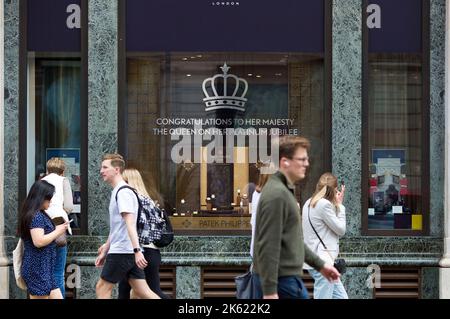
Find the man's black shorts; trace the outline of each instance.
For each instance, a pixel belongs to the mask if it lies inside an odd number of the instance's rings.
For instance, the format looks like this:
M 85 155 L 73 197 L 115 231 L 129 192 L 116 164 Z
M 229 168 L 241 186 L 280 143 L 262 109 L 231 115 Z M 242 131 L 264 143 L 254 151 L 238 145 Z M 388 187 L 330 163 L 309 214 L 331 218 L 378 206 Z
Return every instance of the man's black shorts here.
M 124 278 L 139 279 L 145 279 L 145 275 L 144 271 L 137 266 L 135 262 L 135 258 L 134 254 L 108 254 L 105 261 L 102 272 L 100 277 L 104 280 L 108 282 L 116 284 Z

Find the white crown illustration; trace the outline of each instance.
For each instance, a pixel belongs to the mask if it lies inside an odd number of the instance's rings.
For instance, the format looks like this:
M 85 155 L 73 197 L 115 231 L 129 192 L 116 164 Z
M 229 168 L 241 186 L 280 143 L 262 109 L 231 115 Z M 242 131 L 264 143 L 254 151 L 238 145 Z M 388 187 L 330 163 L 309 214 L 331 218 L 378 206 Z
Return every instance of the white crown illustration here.
M 229 68 L 225 62 L 222 68 L 223 74 L 217 74 L 210 78 L 204 79 L 202 86 L 205 97 L 203 100 L 206 106 L 205 111 L 209 111 L 221 109 L 229 109 L 241 111 L 245 111 L 245 104 L 247 100 L 244 96 L 246 95 L 248 89 L 248 85 L 247 81 L 232 74 L 228 74 Z M 219 77 L 223 79 L 223 95 L 218 95 L 217 90 L 216 81 Z M 230 87 L 229 84 L 235 87 L 232 93 L 228 91 Z M 238 95 L 239 88 L 243 88 L 242 94 Z M 210 89 L 207 88 L 208 83 L 210 83 Z M 231 91 L 234 87 L 231 87 Z

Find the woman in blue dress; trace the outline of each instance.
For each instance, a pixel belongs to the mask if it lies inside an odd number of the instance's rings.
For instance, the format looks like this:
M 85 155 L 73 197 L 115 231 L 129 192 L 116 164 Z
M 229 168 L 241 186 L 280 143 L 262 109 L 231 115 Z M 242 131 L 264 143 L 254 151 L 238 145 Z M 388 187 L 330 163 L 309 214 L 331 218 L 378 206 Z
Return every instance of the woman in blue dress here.
M 47 182 L 41 180 L 34 183 L 30 190 L 21 210 L 19 215 L 18 234 L 24 242 L 24 250 L 21 273 L 27 287 L 31 299 L 62 299 L 62 295 L 54 276 L 53 272 L 56 256 L 56 248 L 55 239 L 67 231 L 68 226 L 68 222 L 55 227 L 50 218 L 45 212 L 49 205 L 55 191 L 54 186 Z

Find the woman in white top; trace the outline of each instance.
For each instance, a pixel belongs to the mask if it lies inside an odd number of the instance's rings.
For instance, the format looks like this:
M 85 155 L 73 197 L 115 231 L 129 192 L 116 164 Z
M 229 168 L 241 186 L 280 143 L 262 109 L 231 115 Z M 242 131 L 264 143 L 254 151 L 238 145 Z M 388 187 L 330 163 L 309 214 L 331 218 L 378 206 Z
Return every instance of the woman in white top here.
M 270 174 L 260 174 L 258 182 L 252 195 L 251 208 L 251 218 L 250 222 L 252 227 L 252 233 L 250 250 L 250 254 L 253 258 L 253 250 L 254 240 L 255 230 L 257 211 L 257 207 L 261 192 L 264 186 L 267 182 L 270 176 Z
M 63 176 L 66 168 L 65 163 L 61 158 L 54 157 L 47 161 L 47 175 L 42 179 L 52 184 L 55 188 L 55 193 L 46 212 L 52 220 L 57 217 L 62 217 L 66 222 L 69 221 L 68 214 L 72 212 L 73 208 L 73 200 L 71 187 L 69 180 Z M 61 247 L 57 247 L 56 259 L 54 271 L 55 280 L 58 284 L 64 299 L 65 295 L 65 271 L 67 251 L 67 244 Z M 72 231 L 69 224 L 67 231 L 72 235 Z
M 339 192 L 337 179 L 332 173 L 325 173 L 320 178 L 316 186 L 316 190 L 311 199 L 307 200 L 303 207 L 302 216 L 302 224 L 305 244 L 328 264 L 333 264 L 339 253 L 339 238 L 345 234 L 346 226 L 345 208 L 342 204 L 346 187 L 343 184 Z M 314 279 L 314 299 L 348 299 L 348 296 L 340 279 L 334 282 L 330 282 L 326 279 L 318 272 L 305 263 L 305 267 Z M 327 249 L 322 244 L 317 234 L 320 236 Z
M 144 250 L 143 254 L 148 263 L 148 266 L 144 268 L 145 275 L 147 283 L 151 290 L 157 294 L 162 299 L 168 299 L 168 296 L 161 290 L 159 270 L 161 261 L 161 256 L 159 248 L 152 243 L 141 246 Z M 141 175 L 137 169 L 132 168 L 128 168 L 123 171 L 122 175 L 126 183 L 130 186 L 135 189 L 139 196 L 142 204 L 146 206 L 150 201 L 152 205 L 155 205 L 146 188 Z M 126 279 L 119 282 L 119 299 L 130 299 L 130 295 L 131 287 Z

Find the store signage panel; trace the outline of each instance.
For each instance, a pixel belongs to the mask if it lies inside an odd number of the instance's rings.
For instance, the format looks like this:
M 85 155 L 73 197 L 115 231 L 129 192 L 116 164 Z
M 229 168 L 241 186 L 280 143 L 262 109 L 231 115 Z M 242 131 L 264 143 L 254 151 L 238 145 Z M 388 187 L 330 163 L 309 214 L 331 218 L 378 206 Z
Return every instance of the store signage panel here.
M 369 30 L 369 52 L 374 53 L 420 53 L 422 50 L 422 0 L 370 0 L 367 9 L 367 26 Z
M 183 229 L 196 230 L 251 230 L 251 225 L 250 221 L 251 215 L 246 216 L 231 216 L 225 217 L 221 216 L 213 217 L 212 216 L 208 217 L 176 216 L 178 217 L 171 216 L 170 218 L 173 228 L 181 230 Z
M 28 0 L 27 5 L 27 43 L 28 51 L 45 52 L 77 52 L 81 50 L 81 0 Z
M 269 51 L 305 52 L 320 53 L 324 52 L 324 0 L 248 0 L 226 1 L 198 0 L 127 0 L 126 5 L 126 45 L 128 51 Z

